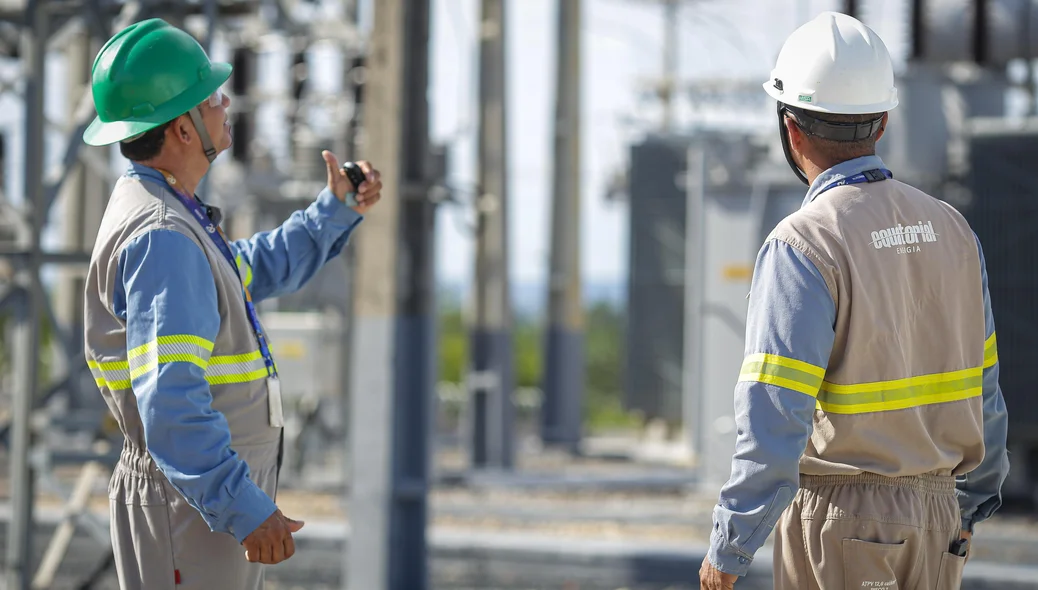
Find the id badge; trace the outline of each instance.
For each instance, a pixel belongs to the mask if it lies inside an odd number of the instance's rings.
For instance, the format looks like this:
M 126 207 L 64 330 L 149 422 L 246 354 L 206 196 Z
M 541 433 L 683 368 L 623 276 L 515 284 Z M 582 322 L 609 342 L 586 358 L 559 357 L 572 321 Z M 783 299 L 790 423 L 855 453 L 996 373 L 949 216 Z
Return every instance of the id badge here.
M 270 426 L 277 428 L 284 427 L 284 420 L 280 380 L 275 376 L 271 376 L 266 379 L 268 395 L 268 409 Z

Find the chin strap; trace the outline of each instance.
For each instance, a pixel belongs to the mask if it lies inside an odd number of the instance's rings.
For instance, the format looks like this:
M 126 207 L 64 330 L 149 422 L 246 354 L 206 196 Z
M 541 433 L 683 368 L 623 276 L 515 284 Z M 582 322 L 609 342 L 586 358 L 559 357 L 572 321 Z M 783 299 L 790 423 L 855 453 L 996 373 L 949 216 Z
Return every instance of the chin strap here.
M 211 138 L 205 126 L 203 117 L 201 111 L 198 107 L 194 107 L 188 113 L 200 138 L 204 152 L 210 164 L 215 160 L 217 153 Z
M 796 163 L 792 155 L 788 131 L 785 124 L 785 118 L 786 108 L 783 103 L 777 101 L 777 111 L 781 141 L 786 160 L 798 179 L 802 181 L 806 186 L 811 186 L 806 176 Z

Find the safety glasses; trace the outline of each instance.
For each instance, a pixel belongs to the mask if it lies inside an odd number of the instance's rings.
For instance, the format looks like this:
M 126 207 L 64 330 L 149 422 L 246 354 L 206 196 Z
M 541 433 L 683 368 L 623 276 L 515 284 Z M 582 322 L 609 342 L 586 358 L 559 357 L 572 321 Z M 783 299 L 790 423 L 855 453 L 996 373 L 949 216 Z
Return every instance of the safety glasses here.
M 210 95 L 207 101 L 209 106 L 213 109 L 222 105 L 224 96 L 221 90 L 217 89 Z

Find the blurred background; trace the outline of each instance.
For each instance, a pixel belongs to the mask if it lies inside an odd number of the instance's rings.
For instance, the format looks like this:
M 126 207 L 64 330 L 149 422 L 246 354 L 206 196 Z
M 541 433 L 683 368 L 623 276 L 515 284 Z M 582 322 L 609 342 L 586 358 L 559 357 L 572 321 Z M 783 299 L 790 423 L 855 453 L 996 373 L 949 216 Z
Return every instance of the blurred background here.
M 999 515 L 979 527 L 963 588 L 1038 588 L 1038 411 L 1030 369 L 1038 352 L 1038 204 L 1035 60 L 1038 54 L 1038 0 L 0 0 L 0 463 L 0 524 L 7 588 L 116 588 L 107 527 L 107 480 L 123 442 L 83 361 L 82 293 L 87 259 L 112 186 L 127 165 L 117 150 L 86 147 L 80 135 L 94 114 L 89 85 L 92 57 L 116 30 L 154 15 L 192 31 L 214 59 L 230 62 L 234 147 L 216 161 L 198 194 L 225 209 L 226 229 L 234 239 L 272 228 L 313 199 L 326 182 L 321 150 L 373 162 L 384 174 L 383 200 L 362 224 L 346 251 L 300 292 L 260 306 L 280 368 L 288 418 L 278 504 L 288 516 L 306 521 L 295 558 L 267 570 L 268 588 L 379 590 L 558 588 L 569 590 L 696 588 L 718 490 L 728 477 L 735 438 L 731 393 L 742 361 L 746 299 L 756 251 L 775 224 L 798 207 L 805 192 L 782 158 L 773 105 L 761 88 L 788 33 L 826 9 L 853 14 L 878 31 L 894 57 L 901 99 L 879 150 L 895 175 L 962 210 L 984 243 L 1000 347 L 1001 383 L 1010 413 L 1011 473 Z M 770 541 L 738 588 L 770 588 Z

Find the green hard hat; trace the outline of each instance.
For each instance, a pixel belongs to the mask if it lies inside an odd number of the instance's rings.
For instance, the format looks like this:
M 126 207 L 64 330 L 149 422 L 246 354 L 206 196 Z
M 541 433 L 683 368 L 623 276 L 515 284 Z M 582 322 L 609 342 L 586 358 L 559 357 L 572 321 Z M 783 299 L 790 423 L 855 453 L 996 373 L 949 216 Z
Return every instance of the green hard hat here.
M 83 139 L 89 145 L 102 146 L 125 140 L 164 124 L 187 112 L 202 102 L 228 79 L 232 71 L 231 65 L 226 63 L 212 63 L 199 43 L 189 33 L 172 26 L 158 17 L 133 24 L 114 35 L 103 47 L 95 59 L 92 69 L 92 90 L 97 116 L 84 132 Z

